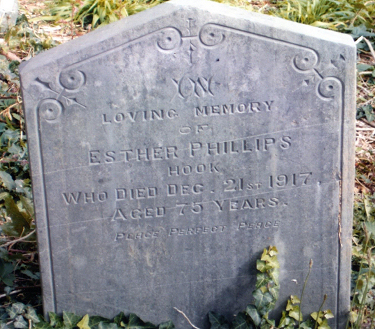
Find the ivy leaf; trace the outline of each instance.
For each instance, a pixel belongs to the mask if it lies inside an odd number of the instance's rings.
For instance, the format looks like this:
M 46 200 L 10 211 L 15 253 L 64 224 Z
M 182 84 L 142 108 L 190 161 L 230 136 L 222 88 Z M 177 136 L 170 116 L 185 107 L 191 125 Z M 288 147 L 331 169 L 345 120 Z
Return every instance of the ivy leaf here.
M 350 313 L 349 320 L 352 324 L 356 322 L 358 318 L 358 313 L 354 312 L 356 311 L 351 311 Z
M 358 72 L 362 72 L 370 70 L 372 71 L 375 68 L 372 66 L 367 64 L 359 63 L 361 64 L 357 64 L 357 70 Z
M 302 314 L 300 313 L 300 309 L 299 305 L 295 305 L 291 307 L 293 308 L 289 311 L 289 316 L 293 318 L 298 321 L 302 321 Z
M 375 115 L 373 107 L 372 108 L 371 104 L 368 104 L 362 107 L 363 112 L 364 111 L 366 118 L 369 122 L 371 122 L 375 120 Z
M 175 327 L 172 321 L 167 321 L 169 322 L 166 322 L 159 324 L 158 329 L 175 329 Z
M 41 321 L 39 323 L 35 323 L 34 326 L 35 329 L 53 329 L 53 327 L 49 324 L 47 322 Z
M 299 296 L 291 295 L 290 298 L 292 304 L 300 304 L 300 299 L 297 297 Z
M 34 217 L 34 212 L 33 201 L 31 199 L 27 198 L 22 195 L 20 195 L 20 200 L 22 204 L 23 207 L 29 216 L 32 218 Z
M 76 327 L 78 322 L 81 320 L 81 317 L 73 313 L 65 312 L 64 310 L 63 315 L 63 320 L 64 328 L 69 329 Z
M 281 267 L 280 266 L 278 260 L 276 256 L 270 257 L 270 260 L 268 261 L 268 265 L 272 267 L 273 269 L 277 269 Z
M 26 307 L 23 303 L 13 303 L 11 308 L 7 310 L 7 311 L 9 315 L 10 319 L 15 319 L 17 315 L 18 315 L 22 314 Z
M 129 322 L 128 321 L 128 317 L 126 317 L 126 315 L 122 312 L 120 313 L 114 318 L 114 322 L 120 327 L 122 322 L 125 323 Z
M 269 288 L 269 291 L 273 298 L 275 302 L 278 300 L 280 287 L 279 286 L 276 286 Z
M 272 256 L 272 257 L 268 255 L 264 255 L 263 257 L 262 255 L 261 261 L 262 261 L 266 262 L 267 266 L 269 266 L 273 268 L 279 268 L 279 263 L 277 257 L 278 256 Z
M 2 281 L 6 285 L 12 287 L 15 279 L 16 278 L 13 272 L 14 270 L 14 265 L 11 263 L 7 262 L 0 258 L 0 281 Z M 15 316 L 19 314 L 15 309 L 11 308 L 7 311 L 11 319 L 14 319 Z
M 262 272 L 263 273 L 267 271 L 267 270 L 271 268 L 271 267 L 267 265 L 265 261 L 259 260 L 257 260 L 257 264 L 256 266 L 258 271 Z
M 325 319 L 322 321 L 323 322 L 319 324 L 318 329 L 330 329 L 330 325 L 329 327 L 327 319 Z
M 300 325 L 301 329 L 310 329 L 314 327 L 314 323 L 309 319 L 309 320 L 303 322 L 302 321 Z
M 30 306 L 28 306 L 27 309 L 27 314 L 26 312 L 25 317 L 33 322 L 34 324 L 40 322 L 40 320 L 35 310 L 35 309 Z
M 229 329 L 229 326 L 224 317 L 225 316 L 220 315 L 217 313 L 213 312 L 209 312 L 208 314 L 210 325 L 211 323 L 211 329 Z
M 89 322 L 88 326 L 91 328 L 96 328 L 101 322 L 105 323 L 109 323 L 110 321 L 110 320 L 100 316 L 90 316 L 89 318 Z
M 287 315 L 286 311 L 283 311 L 282 314 L 282 316 L 280 320 L 278 328 L 281 328 L 286 327 L 290 325 L 294 325 L 295 321 Z
M 34 273 L 29 270 L 22 270 L 21 273 L 22 273 L 33 279 L 37 280 L 40 279 L 40 273 L 38 272 Z
M 63 322 L 62 318 L 55 313 L 53 312 L 49 312 L 50 325 L 53 327 L 60 328 L 63 326 Z
M 257 274 L 256 288 L 260 288 L 262 286 L 268 285 L 267 284 L 270 280 L 266 273 L 257 273 Z
M 261 321 L 261 317 L 259 313 L 258 312 L 257 308 L 253 305 L 249 304 L 246 309 L 246 313 L 252 320 L 255 325 L 255 326 L 259 326 L 259 325 Z
M 237 314 L 232 323 L 232 329 L 254 329 L 254 326 L 251 324 L 247 322 L 247 318 L 245 313 L 241 312 Z
M 87 313 L 77 324 L 77 326 L 81 329 L 91 329 L 89 325 L 89 316 Z
M 273 300 L 273 298 L 271 294 L 267 292 L 263 293 L 262 293 L 260 289 L 258 289 L 253 292 L 253 293 L 255 305 L 259 312 L 265 314 L 268 310 L 266 310 L 269 305 Z M 260 312 L 261 311 L 262 309 L 262 312 Z
M 131 313 L 130 315 L 129 313 L 129 320 L 128 324 L 125 325 L 125 328 L 130 329 L 156 329 L 155 325 L 152 324 L 148 322 L 146 323 L 141 320 L 136 314 Z
M 271 246 L 269 249 L 269 255 L 272 256 L 276 256 L 278 254 L 278 250 L 276 246 Z
M 276 327 L 275 320 L 272 320 L 268 319 L 268 315 L 267 315 L 263 317 L 261 325 L 261 328 L 267 328 L 271 329 Z
M 375 222 L 365 222 L 366 228 L 372 235 L 374 235 L 375 238 Z
M 98 329 L 119 329 L 119 325 L 118 327 L 116 323 L 114 323 L 100 322 L 98 325 Z
M 327 319 L 334 318 L 334 316 L 331 310 L 327 309 L 329 310 L 324 311 L 324 317 Z
M 16 188 L 16 184 L 13 179 L 11 175 L 8 173 L 4 171 L 0 171 L 0 178 L 3 183 L 6 189 L 11 190 L 15 189 Z
M 18 315 L 15 319 L 15 322 L 13 324 L 15 329 L 16 328 L 23 329 L 28 328 L 28 324 L 25 320 L 22 315 Z
M 279 265 L 278 267 L 271 270 L 269 274 L 272 280 L 274 281 L 275 285 L 278 285 L 279 287 Z
M 27 215 L 21 212 L 15 202 L 11 196 L 9 196 L 5 198 L 5 202 L 6 211 L 9 217 L 11 217 L 12 221 L 4 224 L 2 225 L 2 229 L 5 234 L 13 236 L 21 236 L 21 235 L 25 230 L 25 229 L 29 230 L 30 229 L 30 225 L 29 224 L 25 218 L 25 215 L 27 218 Z
M 316 321 L 318 321 L 319 324 L 319 321 L 321 318 L 323 314 L 321 311 L 319 314 L 319 318 L 318 316 L 318 312 L 314 312 L 309 315 Z

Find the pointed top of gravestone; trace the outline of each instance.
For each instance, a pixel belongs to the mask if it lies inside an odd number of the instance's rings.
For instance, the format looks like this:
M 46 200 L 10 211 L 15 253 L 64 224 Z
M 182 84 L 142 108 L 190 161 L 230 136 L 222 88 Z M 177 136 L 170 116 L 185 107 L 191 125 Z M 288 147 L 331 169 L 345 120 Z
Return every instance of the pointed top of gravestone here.
M 147 31 L 151 32 L 159 25 L 157 21 L 167 18 L 178 17 L 178 12 L 190 10 L 196 13 L 201 12 L 201 16 L 211 17 L 219 23 L 223 24 L 230 19 L 232 25 L 249 32 L 263 34 L 265 30 L 269 30 L 274 37 L 282 40 L 304 44 L 308 39 L 326 40 L 348 46 L 355 47 L 352 36 L 289 21 L 279 18 L 250 11 L 209 0 L 172 0 L 106 26 L 101 27 L 87 34 L 38 55 L 37 59 L 32 59 L 20 65 L 25 77 L 29 70 L 38 69 L 64 57 L 66 62 L 80 60 L 87 57 L 87 51 L 94 55 L 109 47 L 119 46 L 135 39 Z

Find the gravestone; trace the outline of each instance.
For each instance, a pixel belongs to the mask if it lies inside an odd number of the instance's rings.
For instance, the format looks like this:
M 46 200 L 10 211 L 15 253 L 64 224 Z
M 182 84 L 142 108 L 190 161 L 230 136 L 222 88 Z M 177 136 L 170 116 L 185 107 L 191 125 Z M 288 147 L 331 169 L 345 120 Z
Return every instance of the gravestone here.
M 20 70 L 28 135 L 37 222 L 45 312 L 73 311 L 83 315 L 87 313 L 111 317 L 121 311 L 134 312 L 145 320 L 157 323 L 171 319 L 179 329 L 189 327 L 184 318 L 172 308 L 179 308 L 198 327 L 207 328 L 207 311 L 216 311 L 231 317 L 251 302 L 256 278 L 255 262 L 264 248 L 274 244 L 279 250 L 281 292 L 276 313 L 284 306 L 289 295 L 300 295 L 311 258 L 314 263 L 305 294 L 304 314 L 319 310 L 324 294 L 328 295 L 324 308 L 330 308 L 336 317 L 329 324 L 343 328 L 349 304 L 352 197 L 354 169 L 355 63 L 355 45 L 349 36 L 265 16 L 203 0 L 174 0 L 118 22 L 39 55 L 22 66 Z
M 0 0 L 0 32 L 5 32 L 7 28 L 12 26 L 15 25 L 18 15 L 18 0 Z

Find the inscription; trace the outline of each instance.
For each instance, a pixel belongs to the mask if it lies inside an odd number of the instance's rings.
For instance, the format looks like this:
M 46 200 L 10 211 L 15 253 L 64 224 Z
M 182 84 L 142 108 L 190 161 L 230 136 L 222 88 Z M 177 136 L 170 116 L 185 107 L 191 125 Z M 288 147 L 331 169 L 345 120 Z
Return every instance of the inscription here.
M 143 199 L 154 198 L 156 197 L 158 193 L 158 189 L 155 187 L 147 187 L 143 188 L 128 189 L 124 188 L 116 188 L 115 192 L 116 196 L 116 201 L 123 200 L 124 200 L 128 198 L 132 200 L 137 199 Z
M 232 200 L 234 199 L 226 200 L 228 199 L 222 200 L 215 200 L 213 201 L 219 211 L 219 212 L 228 211 L 233 211 L 252 210 L 268 208 L 275 208 L 282 204 L 280 200 L 275 197 L 270 198 L 248 198 L 241 200 Z
M 263 185 L 260 183 L 245 183 L 245 179 L 244 178 L 241 178 L 237 179 L 229 179 L 224 181 L 223 183 L 225 187 L 224 188 L 224 192 L 231 192 L 249 190 L 254 190 L 258 189 Z
M 272 100 L 270 101 L 254 102 L 235 104 L 213 105 L 208 105 L 194 108 L 194 114 L 196 117 L 201 116 L 213 116 L 239 114 L 252 113 L 267 112 L 271 112 L 271 105 L 275 102 Z
M 275 147 L 281 149 L 287 149 L 291 146 L 291 142 L 292 138 L 289 136 L 282 136 L 284 137 L 276 138 L 273 137 L 263 138 L 241 139 L 233 141 L 215 142 L 210 143 L 194 142 L 189 143 L 189 154 L 192 158 L 197 155 L 202 154 L 209 156 L 218 155 L 226 155 L 243 153 L 260 152 L 266 152 Z
M 167 196 L 178 196 L 176 195 L 187 196 L 193 194 L 198 195 L 196 194 L 200 194 L 205 190 L 203 189 L 204 185 L 198 183 L 193 185 L 181 184 L 183 185 L 175 184 L 168 184 L 167 187 Z
M 63 200 L 64 200 L 66 205 L 75 205 L 81 203 L 86 204 L 88 203 L 103 202 L 107 201 L 109 196 L 108 192 L 104 191 L 100 192 L 80 192 L 66 192 L 62 193 Z M 116 202 L 117 201 L 128 199 L 133 200 L 145 199 L 154 198 L 158 195 L 158 189 L 155 187 L 141 187 L 139 188 L 116 188 L 114 193 Z
M 280 220 L 270 220 L 265 222 L 261 222 L 243 221 L 239 223 L 235 223 L 230 227 L 227 225 L 199 226 L 183 227 L 174 227 L 158 229 L 148 228 L 147 229 L 133 232 L 117 232 L 113 241 L 125 240 L 126 241 L 135 241 L 150 240 L 162 237 L 170 238 L 171 237 L 175 238 L 185 236 L 207 235 L 225 233 L 230 233 L 230 231 L 241 231 L 246 232 L 254 230 L 273 229 L 279 229 L 281 222 Z
M 211 234 L 222 233 L 227 230 L 227 225 L 216 225 L 214 226 L 207 226 L 185 227 L 184 228 L 174 227 L 165 229 L 167 237 L 172 237 L 198 235 L 206 235 Z M 118 232 L 115 236 L 114 241 L 125 240 L 132 241 L 149 240 L 161 237 L 163 233 L 159 230 L 148 229 L 144 231 L 128 232 Z
M 107 151 L 95 150 L 89 150 L 89 164 L 109 164 L 117 162 L 145 161 L 152 161 L 170 159 L 178 158 L 177 151 L 177 146 L 167 146 L 165 147 L 156 147 L 132 149 L 125 149 L 116 151 L 114 150 Z
M 275 228 L 279 227 L 280 223 L 280 221 L 278 220 L 272 220 L 274 221 L 260 222 L 252 222 L 246 221 L 240 222 L 238 226 L 238 230 L 247 230 L 260 229 Z
M 272 137 L 248 138 L 229 141 L 202 143 L 204 142 L 190 142 L 187 150 L 190 157 L 194 157 L 198 155 L 212 156 L 237 154 L 257 152 L 267 152 L 273 149 L 290 149 L 292 138 L 289 136 L 283 136 L 278 138 Z M 170 159 L 174 159 L 178 158 L 178 146 L 156 146 L 158 147 L 140 148 L 134 148 L 118 150 L 88 150 L 89 165 L 104 164 L 109 164 L 117 162 L 148 161 L 153 161 Z
M 179 129 L 179 133 L 183 135 L 189 134 L 193 132 L 194 132 L 197 134 L 201 133 L 201 132 L 209 130 L 209 125 L 207 124 L 202 124 L 193 127 L 189 126 L 184 126 Z
M 308 172 L 304 173 L 292 174 L 289 175 L 283 174 L 275 176 L 271 175 L 270 177 L 269 175 L 269 187 L 272 188 L 282 188 L 288 186 L 300 186 L 307 185 L 310 177 L 311 177 L 312 173 L 313 172 Z
M 192 42 L 192 40 L 190 40 L 189 43 L 189 48 L 188 52 L 189 56 L 189 64 L 193 64 L 193 53 L 197 48 Z M 187 31 L 188 31 L 187 37 L 191 37 L 193 36 L 191 32 L 192 26 L 192 22 L 195 21 L 194 19 L 190 18 L 189 17 L 187 21 L 188 23 Z
M 200 214 L 203 210 L 203 204 L 200 202 L 193 202 L 189 203 L 176 203 L 176 207 L 180 209 L 179 211 L 179 215 L 181 216 L 185 215 L 187 211 L 196 214 Z
M 228 227 L 225 225 L 220 225 L 216 226 L 210 226 L 212 227 L 206 226 L 202 226 L 186 228 L 171 228 L 169 231 L 168 235 L 171 236 L 175 235 L 179 236 L 184 235 L 208 234 L 213 233 L 219 233 L 224 232 L 224 230 Z
M 208 164 L 189 165 L 181 166 L 172 166 L 168 167 L 168 176 L 178 176 L 182 175 L 187 176 L 196 173 L 196 174 L 213 173 L 220 173 L 219 164 L 210 163 Z
M 77 204 L 80 202 L 85 204 L 90 203 L 101 202 L 105 202 L 108 198 L 108 193 L 104 191 L 99 193 L 91 192 L 80 192 L 62 193 L 63 200 L 65 201 L 66 205 Z
M 203 97 L 207 95 L 214 96 L 212 89 L 213 78 L 212 76 L 207 78 L 203 77 L 191 78 L 186 76 L 180 79 L 172 79 L 173 82 L 176 88 L 176 93 L 180 98 L 185 99 L 191 96 L 195 96 L 195 97 L 199 98 Z
M 134 111 L 135 112 L 121 112 L 114 114 L 102 114 L 101 119 L 102 117 L 102 125 L 106 125 L 114 123 L 120 124 L 119 123 L 129 122 L 131 123 L 140 122 L 155 121 L 159 121 L 167 119 L 174 119 L 178 117 L 177 111 L 173 109 L 165 110 L 162 109 L 160 110 Z
M 160 217 L 164 217 L 166 213 L 166 208 L 162 206 L 151 208 L 152 207 L 147 208 L 144 208 L 134 209 L 127 211 L 127 212 L 120 208 L 116 208 L 112 216 L 111 217 L 111 221 L 115 221 L 120 220 L 124 221 L 130 219 L 144 219 Z
M 143 232 L 125 233 L 127 232 L 121 233 L 116 233 L 116 237 L 115 237 L 114 241 L 117 241 L 122 239 L 129 240 L 133 240 L 150 239 L 154 239 L 159 237 L 160 235 L 160 231 L 145 231 L 147 232 Z

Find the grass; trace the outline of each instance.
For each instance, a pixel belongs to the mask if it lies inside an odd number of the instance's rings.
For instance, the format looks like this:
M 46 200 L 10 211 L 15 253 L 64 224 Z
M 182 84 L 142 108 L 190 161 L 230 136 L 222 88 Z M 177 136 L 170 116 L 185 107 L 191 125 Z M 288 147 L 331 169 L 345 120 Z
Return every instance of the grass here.
M 9 305 L 16 319 L 21 307 L 14 304 L 16 300 L 31 304 L 39 311 L 41 304 L 38 265 L 30 191 L 30 183 L 24 125 L 18 79 L 18 62 L 56 44 L 78 36 L 102 24 L 107 24 L 122 17 L 133 14 L 164 1 L 165 0 L 133 0 L 122 3 L 111 0 L 66 0 L 50 1 L 47 7 L 42 3 L 35 0 L 20 0 L 21 7 L 31 20 L 31 25 L 24 21 L 19 27 L 9 30 L 1 47 L 0 64 L 0 86 L 2 90 L 0 101 L 0 174 L 2 187 L 0 193 L 0 210 L 3 216 L 0 254 L 0 289 L 4 291 L 0 296 L 4 305 L 0 309 L 0 318 L 6 318 L 5 308 Z M 351 34 L 356 41 L 358 50 L 356 160 L 356 177 L 353 234 L 352 283 L 352 309 L 348 326 L 352 328 L 375 329 L 375 275 L 374 258 L 375 235 L 374 231 L 375 221 L 375 100 L 375 44 L 375 1 L 357 0 L 263 0 L 256 1 L 238 0 L 215 0 L 251 10 L 266 13 L 302 23 L 335 30 Z M 32 311 L 22 308 L 22 312 L 32 318 Z
M 370 28 L 374 19 L 375 9 L 374 1 L 358 0 L 282 0 L 277 6 L 276 15 L 281 17 L 287 19 L 301 23 L 334 30 L 344 31 L 353 27 L 364 24 Z

